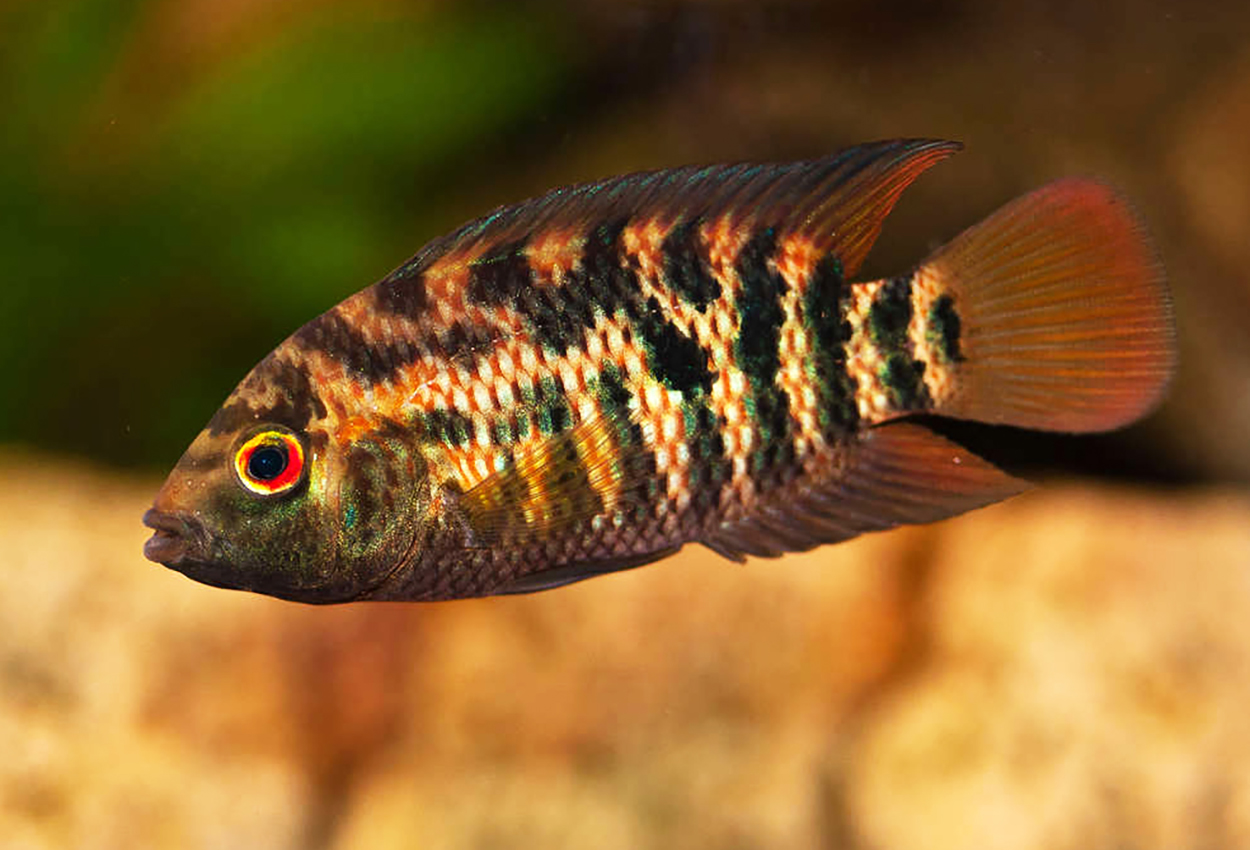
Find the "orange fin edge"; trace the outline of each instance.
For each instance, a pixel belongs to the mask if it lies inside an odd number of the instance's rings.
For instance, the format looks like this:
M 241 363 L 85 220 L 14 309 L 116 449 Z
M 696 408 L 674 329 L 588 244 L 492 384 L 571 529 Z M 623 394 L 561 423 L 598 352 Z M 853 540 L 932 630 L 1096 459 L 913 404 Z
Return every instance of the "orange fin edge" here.
M 951 295 L 959 329 L 959 362 L 950 364 L 953 391 L 935 410 L 942 415 L 1035 429 L 1076 432 L 1104 431 L 1122 427 L 1144 415 L 1161 401 L 1175 367 L 1175 333 L 1170 296 L 1161 265 L 1140 218 L 1114 189 L 1096 180 L 1071 178 L 1057 181 L 1017 199 L 948 243 L 918 268 L 916 279 Z

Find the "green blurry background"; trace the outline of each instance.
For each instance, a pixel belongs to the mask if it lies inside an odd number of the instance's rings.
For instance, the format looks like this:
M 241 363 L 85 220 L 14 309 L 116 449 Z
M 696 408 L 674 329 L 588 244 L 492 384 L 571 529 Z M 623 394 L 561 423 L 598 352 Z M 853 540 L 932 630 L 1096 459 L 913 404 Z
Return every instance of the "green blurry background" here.
M 1067 173 L 1097 173 L 1117 182 L 1135 199 L 1156 232 L 1176 290 L 1185 365 L 1164 415 L 1126 434 L 1082 440 L 971 430 L 957 434 L 1007 464 L 1179 480 L 1247 480 L 1250 456 L 1237 433 L 1248 425 L 1248 261 L 1239 225 L 1247 212 L 1246 63 L 1239 53 L 1250 16 L 1242 4 L 1099 3 L 995 4 L 968 2 L 833 3 L 729 0 L 579 3 L 238 0 L 10 0 L 0 12 L 0 364 L 0 440 L 130 466 L 166 468 L 249 367 L 298 325 L 392 269 L 428 239 L 495 206 L 567 182 L 642 168 L 706 161 L 815 156 L 858 141 L 901 135 L 937 135 L 966 141 L 968 151 L 921 181 L 898 210 L 868 270 L 897 271 L 1018 192 Z
M 5 363 L 0 438 L 127 464 L 167 464 L 248 367 L 294 328 L 395 265 L 438 228 L 452 224 L 466 187 L 480 186 L 487 174 L 518 166 L 510 142 L 525 135 L 568 96 L 588 57 L 548 13 L 534 15 L 518 5 L 148 2 L 89 0 L 75 3 L 22 3 L 4 12 L 0 52 L 6 105 L 0 164 L 6 284 L 0 297 L 0 355 Z

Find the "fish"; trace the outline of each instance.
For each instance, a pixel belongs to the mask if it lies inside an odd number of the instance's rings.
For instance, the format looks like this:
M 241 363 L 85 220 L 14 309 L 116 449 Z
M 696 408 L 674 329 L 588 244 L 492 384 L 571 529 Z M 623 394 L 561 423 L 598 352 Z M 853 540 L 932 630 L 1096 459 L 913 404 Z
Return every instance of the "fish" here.
M 955 141 L 902 139 L 863 144 L 806 162 L 670 168 L 567 187 L 492 212 L 425 246 L 395 271 L 299 328 L 246 375 L 179 460 L 142 520 L 153 530 L 144 555 L 203 583 L 309 603 L 385 600 L 427 601 L 540 591 L 654 562 L 696 542 L 733 561 L 807 550 L 896 526 L 937 521 L 1017 495 L 1030 485 L 925 425 L 941 417 L 1060 432 L 1098 432 L 1128 426 L 1159 404 L 1175 367 L 1175 330 L 1165 274 L 1141 219 L 1115 189 L 1094 178 L 1063 178 L 1014 200 L 898 276 L 858 281 L 856 273 L 903 190 L 924 171 L 963 147 Z

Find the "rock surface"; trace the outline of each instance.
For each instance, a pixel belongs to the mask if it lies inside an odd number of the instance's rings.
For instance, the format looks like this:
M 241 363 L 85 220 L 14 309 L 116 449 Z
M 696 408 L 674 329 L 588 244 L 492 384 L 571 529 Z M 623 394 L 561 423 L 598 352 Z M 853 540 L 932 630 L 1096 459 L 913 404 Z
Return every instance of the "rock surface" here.
M 990 848 L 1250 846 L 1250 740 L 1243 714 L 1250 697 L 1250 496 L 1232 491 L 1144 492 L 1065 482 L 944 524 L 875 535 L 801 556 L 735 567 L 696 547 L 660 565 L 536 596 L 430 605 L 381 604 L 312 608 L 201 586 L 142 560 L 140 515 L 156 484 L 7 451 L 0 458 L 0 690 L 0 830 L 6 848 L 705 847 Z

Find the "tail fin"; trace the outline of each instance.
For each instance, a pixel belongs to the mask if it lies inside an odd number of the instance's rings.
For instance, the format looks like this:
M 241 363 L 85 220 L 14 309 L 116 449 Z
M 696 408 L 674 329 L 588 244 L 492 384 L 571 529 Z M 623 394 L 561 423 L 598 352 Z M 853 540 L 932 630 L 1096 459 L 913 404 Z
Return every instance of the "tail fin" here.
M 954 417 L 1046 430 L 1080 432 L 1108 430 L 1128 425 L 1160 401 L 1174 367 L 1174 331 L 1170 299 L 1162 270 L 1142 226 L 1125 201 L 1109 187 L 1090 180 L 1068 179 L 1054 182 L 1007 205 L 936 252 L 918 270 L 915 281 L 933 294 L 926 333 L 951 377 L 937 402 L 936 412 Z

